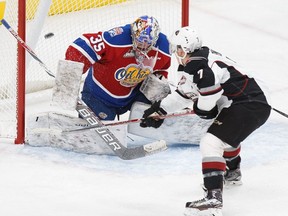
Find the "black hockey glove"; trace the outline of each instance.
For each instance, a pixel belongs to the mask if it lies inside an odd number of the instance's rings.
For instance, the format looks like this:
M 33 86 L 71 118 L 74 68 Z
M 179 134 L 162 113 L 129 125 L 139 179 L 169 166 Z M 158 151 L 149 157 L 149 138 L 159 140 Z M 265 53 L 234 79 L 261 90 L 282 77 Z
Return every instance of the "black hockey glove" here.
M 211 119 L 215 118 L 218 114 L 218 109 L 217 105 L 209 111 L 205 111 L 198 108 L 197 103 L 198 105 L 198 100 L 197 100 L 194 102 L 193 109 L 196 115 L 197 114 L 200 118 L 205 119 Z
M 140 123 L 140 126 L 144 128 L 148 127 L 159 128 L 162 124 L 164 121 L 164 119 L 154 118 L 150 116 L 151 114 L 155 113 L 162 116 L 167 114 L 167 113 L 164 109 L 160 107 L 160 102 L 162 101 L 158 101 L 158 102 L 153 103 L 151 107 L 149 109 L 145 110 Z

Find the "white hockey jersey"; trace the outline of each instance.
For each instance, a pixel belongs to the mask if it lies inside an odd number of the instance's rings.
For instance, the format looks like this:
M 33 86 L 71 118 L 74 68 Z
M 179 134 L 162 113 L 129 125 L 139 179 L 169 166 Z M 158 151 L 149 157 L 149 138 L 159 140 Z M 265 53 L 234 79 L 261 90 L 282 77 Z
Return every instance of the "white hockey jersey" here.
M 198 108 L 202 110 L 209 111 L 217 104 L 219 109 L 230 106 L 233 102 L 233 104 L 248 102 L 256 102 L 269 104 L 267 97 L 266 98 L 267 92 L 264 93 L 263 88 L 260 86 L 258 81 L 256 82 L 254 78 L 246 73 L 244 73 L 242 68 L 230 59 L 215 51 L 206 47 L 202 47 L 202 48 L 194 52 L 184 67 L 182 64 L 178 67 L 179 79 L 177 89 L 170 95 L 161 102 L 161 106 L 168 112 L 174 112 L 180 109 L 192 106 L 193 100 L 198 99 Z

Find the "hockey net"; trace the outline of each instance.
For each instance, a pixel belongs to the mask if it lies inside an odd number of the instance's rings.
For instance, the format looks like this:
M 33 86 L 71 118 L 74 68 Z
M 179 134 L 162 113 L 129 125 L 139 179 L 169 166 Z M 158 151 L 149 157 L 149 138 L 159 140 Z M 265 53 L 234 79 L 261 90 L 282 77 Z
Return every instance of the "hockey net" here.
M 183 14 L 183 9 L 189 4 L 189 0 L 85 0 L 26 0 L 26 29 L 26 43 L 34 50 L 37 55 L 48 67 L 52 72 L 56 73 L 57 64 L 59 59 L 64 59 L 65 50 L 71 42 L 83 33 L 107 30 L 116 26 L 133 22 L 136 18 L 142 15 L 150 15 L 156 17 L 159 22 L 162 32 L 168 35 L 175 29 L 179 28 L 187 18 L 187 12 Z M 27 94 L 32 95 L 39 91 L 53 87 L 54 83 L 54 79 L 46 74 L 38 62 L 32 59 L 30 55 L 26 52 L 26 66 L 24 70 L 26 74 L 25 91 L 21 89 L 18 73 L 24 73 L 20 69 L 18 64 L 20 55 L 17 46 L 17 42 L 4 27 L 0 24 L 0 36 L 1 34 L 0 46 L 0 138 L 11 139 L 16 143 L 24 143 L 25 139 L 25 106 L 18 103 L 19 100 L 23 100 L 23 91 Z M 6 5 L 4 18 L 16 31 L 21 32 L 22 25 L 18 25 L 21 11 L 21 6 L 25 0 L 6 0 Z M 33 102 L 38 101 L 37 96 L 34 97 Z

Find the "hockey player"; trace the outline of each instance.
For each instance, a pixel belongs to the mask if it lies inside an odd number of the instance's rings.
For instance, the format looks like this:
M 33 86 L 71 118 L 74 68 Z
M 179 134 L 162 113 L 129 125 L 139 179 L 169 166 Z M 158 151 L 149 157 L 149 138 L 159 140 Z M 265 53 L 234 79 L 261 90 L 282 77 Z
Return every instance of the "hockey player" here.
M 180 65 L 178 69 L 182 75 L 178 85 L 178 89 L 160 102 L 154 103 L 150 108 L 145 111 L 143 116 L 144 120 L 140 123 L 142 127 L 160 127 L 163 121 L 159 121 L 150 116 L 153 112 L 161 115 L 181 109 L 186 108 L 192 93 L 196 87 L 199 93 L 193 105 L 194 112 L 201 118 L 206 119 L 215 119 L 202 138 L 200 142 L 200 149 L 202 156 L 202 171 L 205 189 L 205 197 L 199 200 L 186 203 L 186 215 L 222 215 L 222 210 L 223 203 L 222 198 L 223 182 L 230 183 L 241 184 L 240 160 L 240 144 L 244 140 L 254 131 L 266 122 L 270 114 L 271 108 L 263 91 L 259 83 L 253 77 L 246 75 L 243 71 L 234 61 L 211 49 L 202 45 L 202 40 L 197 31 L 189 27 L 184 27 L 174 32 L 170 40 L 172 51 L 176 56 Z
M 168 75 L 167 70 L 170 66 L 171 57 L 169 53 L 169 43 L 166 36 L 160 32 L 158 21 L 153 17 L 145 15 L 138 18 L 131 24 L 113 28 L 107 31 L 85 34 L 75 40 L 68 48 L 65 55 L 67 60 L 84 63 L 83 73 L 87 73 L 82 93 L 82 99 L 94 112 L 101 120 L 114 120 L 116 115 L 120 115 L 128 111 L 133 103 L 136 101 L 144 102 L 149 104 L 160 97 L 165 97 L 169 92 L 169 86 L 166 80 Z M 154 92 L 150 88 L 155 82 L 165 85 L 165 92 Z M 143 80 L 147 80 L 143 86 Z

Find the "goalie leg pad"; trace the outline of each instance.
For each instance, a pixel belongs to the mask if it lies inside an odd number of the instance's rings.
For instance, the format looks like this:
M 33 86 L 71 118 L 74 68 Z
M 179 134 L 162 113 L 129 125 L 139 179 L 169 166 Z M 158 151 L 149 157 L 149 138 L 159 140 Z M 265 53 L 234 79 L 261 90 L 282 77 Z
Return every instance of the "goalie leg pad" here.
M 43 147 L 51 147 L 80 153 L 93 154 L 101 154 L 114 155 L 114 152 L 105 144 L 103 140 L 95 131 L 89 130 L 82 131 L 80 132 L 62 133 L 62 130 L 76 129 L 86 127 L 88 126 L 86 120 L 64 114 L 53 112 L 46 112 L 48 113 L 37 114 L 29 117 L 27 123 L 27 137 L 26 144 L 29 144 L 30 146 Z M 111 129 L 111 130 L 123 144 L 126 148 L 127 145 L 126 138 L 127 137 L 126 126 L 120 125 Z
M 160 128 L 143 128 L 138 124 L 128 124 L 128 133 L 142 137 L 150 138 L 158 140 L 161 139 L 166 140 L 167 143 L 190 144 L 199 144 L 202 136 L 206 133 L 208 128 L 211 124 L 213 120 L 206 120 L 202 119 L 195 115 L 186 115 L 188 116 L 183 116 L 172 118 L 166 118 Z M 151 105 L 139 102 L 135 102 L 132 106 L 130 112 L 129 119 L 135 119 L 142 118 L 143 112 L 151 106 Z

